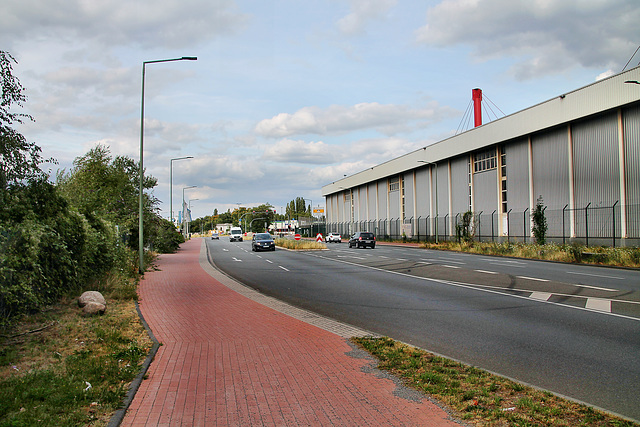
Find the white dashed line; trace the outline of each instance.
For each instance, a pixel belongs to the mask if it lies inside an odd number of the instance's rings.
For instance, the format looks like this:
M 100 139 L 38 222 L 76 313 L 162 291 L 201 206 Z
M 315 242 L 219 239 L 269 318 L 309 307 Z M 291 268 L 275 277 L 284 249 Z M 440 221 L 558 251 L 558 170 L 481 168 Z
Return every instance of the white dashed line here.
M 592 274 L 587 273 L 573 272 L 570 271 L 566 273 L 569 274 L 580 275 L 587 276 L 603 278 L 615 279 L 620 280 L 624 280 L 624 278 L 623 277 L 613 276 L 602 275 Z
M 445 265 L 443 263 L 442 267 L 450 268 L 454 269 L 458 269 L 462 267 L 457 266 Z
M 552 295 L 551 293 L 539 292 L 532 292 L 532 295 L 531 293 L 530 298 L 543 301 L 548 301 L 549 299 Z
M 550 280 L 544 279 L 536 278 L 524 276 L 516 276 L 517 278 L 529 280 L 544 282 L 548 282 Z
M 482 273 L 491 274 L 495 274 L 493 275 L 499 274 L 498 272 L 482 270 L 474 270 L 474 271 Z
M 282 266 L 280 266 L 278 267 L 286 271 L 291 271 L 286 268 Z

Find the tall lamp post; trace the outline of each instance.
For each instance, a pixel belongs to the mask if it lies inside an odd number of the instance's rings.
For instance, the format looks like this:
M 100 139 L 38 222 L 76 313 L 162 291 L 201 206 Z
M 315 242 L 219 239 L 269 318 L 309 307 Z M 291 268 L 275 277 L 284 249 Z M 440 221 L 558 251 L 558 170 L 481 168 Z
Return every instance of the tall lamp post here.
M 187 236 L 191 235 L 190 234 L 190 230 L 191 214 L 191 202 L 193 201 L 200 200 L 197 198 L 193 199 L 191 199 L 189 200 L 188 209 L 190 217 L 188 222 L 187 223 Z
M 194 157 L 192 156 L 184 156 L 186 157 L 172 158 L 170 161 L 170 218 L 172 225 L 173 223 L 173 214 L 172 195 L 172 165 L 173 161 L 185 159 L 191 159 Z
M 144 274 L 144 251 L 143 246 L 144 242 L 143 217 L 143 173 L 144 169 L 143 164 L 143 147 L 144 125 L 144 99 L 145 77 L 145 72 L 146 64 L 165 62 L 169 62 L 187 60 L 197 60 L 197 57 L 182 57 L 180 58 L 166 59 L 160 60 L 144 61 L 142 69 L 142 81 L 141 104 L 140 142 L 139 180 L 139 274 Z
M 184 199 L 184 194 L 185 190 L 193 188 L 195 188 L 198 186 L 186 186 L 188 187 L 183 187 L 182 192 L 182 204 L 181 206 L 183 210 L 182 222 L 184 223 L 185 222 L 184 209 L 185 200 Z M 186 228 L 183 228 L 183 233 L 187 232 L 186 231 Z M 185 235 L 186 237 L 186 234 Z
M 424 163 L 428 165 L 435 165 L 435 206 L 436 210 L 435 235 L 435 243 L 438 244 L 438 217 L 439 213 L 438 208 L 438 180 L 437 182 L 438 176 L 438 167 L 437 163 L 430 162 L 421 160 L 418 160 L 419 163 Z

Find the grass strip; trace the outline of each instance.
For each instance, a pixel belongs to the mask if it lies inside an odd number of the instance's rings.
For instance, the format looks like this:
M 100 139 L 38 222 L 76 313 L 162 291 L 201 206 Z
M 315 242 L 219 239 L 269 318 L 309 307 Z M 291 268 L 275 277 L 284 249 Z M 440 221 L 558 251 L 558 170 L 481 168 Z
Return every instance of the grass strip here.
M 82 317 L 75 299 L 67 299 L 41 313 L 25 317 L 24 321 L 12 327 L 16 333 L 6 334 L 0 342 L 0 426 L 54 425 L 59 426 L 72 426 L 85 425 L 98 426 L 107 425 L 113 413 L 121 406 L 130 384 L 140 370 L 141 365 L 151 347 L 151 342 L 139 319 L 133 299 L 109 299 L 106 313 L 98 317 Z M 52 324 L 49 328 L 34 332 L 41 325 Z
M 274 241 L 276 245 L 287 249 L 298 250 L 312 250 L 327 249 L 326 244 L 319 242 L 308 240 L 297 240 L 278 238 Z
M 430 397 L 438 401 L 451 412 L 453 416 L 469 424 L 480 426 L 533 426 L 638 427 L 638 424 L 560 397 L 548 392 L 532 388 L 474 367 L 463 364 L 393 340 L 387 337 L 358 337 L 351 340 L 379 360 L 378 368 L 389 372 L 402 379 L 407 386 L 423 392 Z

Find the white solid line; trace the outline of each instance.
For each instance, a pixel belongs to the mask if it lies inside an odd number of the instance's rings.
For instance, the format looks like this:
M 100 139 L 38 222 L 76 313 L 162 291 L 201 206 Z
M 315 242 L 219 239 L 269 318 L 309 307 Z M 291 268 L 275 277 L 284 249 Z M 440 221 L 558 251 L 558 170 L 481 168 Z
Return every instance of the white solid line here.
M 552 294 L 551 293 L 539 292 L 532 292 L 532 295 L 531 293 L 530 298 L 543 301 L 548 301 Z
M 599 275 L 595 274 L 586 273 L 574 272 L 569 271 L 567 272 L 568 274 L 581 275 L 595 277 L 603 278 L 607 278 L 620 280 L 624 280 L 624 278 L 616 276 Z
M 574 286 L 588 288 L 598 290 L 608 291 L 612 291 L 615 292 L 619 290 L 615 289 L 601 287 L 586 285 L 578 284 L 574 284 Z
M 611 301 L 602 299 L 592 298 L 588 298 L 586 304 L 585 308 L 590 309 L 611 313 Z
M 500 274 L 497 272 L 482 270 L 474 270 L 474 271 L 482 273 L 491 274 Z
M 432 265 L 432 263 L 424 261 L 416 261 L 416 263 L 418 263 L 428 265 Z
M 398 259 L 400 258 L 396 259 L 398 261 L 409 261 L 406 259 Z
M 516 276 L 517 278 L 529 280 L 545 282 L 547 282 L 550 280 L 537 278 L 522 276 Z
M 282 266 L 280 266 L 278 267 L 286 271 L 291 271 L 286 268 Z

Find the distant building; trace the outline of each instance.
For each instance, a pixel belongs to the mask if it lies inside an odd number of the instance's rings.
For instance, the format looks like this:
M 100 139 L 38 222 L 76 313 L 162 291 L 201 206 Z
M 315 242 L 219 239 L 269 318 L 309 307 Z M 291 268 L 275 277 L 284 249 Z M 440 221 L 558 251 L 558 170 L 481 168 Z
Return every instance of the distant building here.
M 380 237 L 424 239 L 450 239 L 456 236 L 456 226 L 466 211 L 473 212 L 475 238 L 483 240 L 531 240 L 531 214 L 539 198 L 543 201 L 549 226 L 548 235 L 553 241 L 574 241 L 603 244 L 637 245 L 640 241 L 640 83 L 639 66 L 481 126 L 326 185 L 322 189 L 326 202 L 327 230 L 346 234 L 362 230 L 375 231 Z

